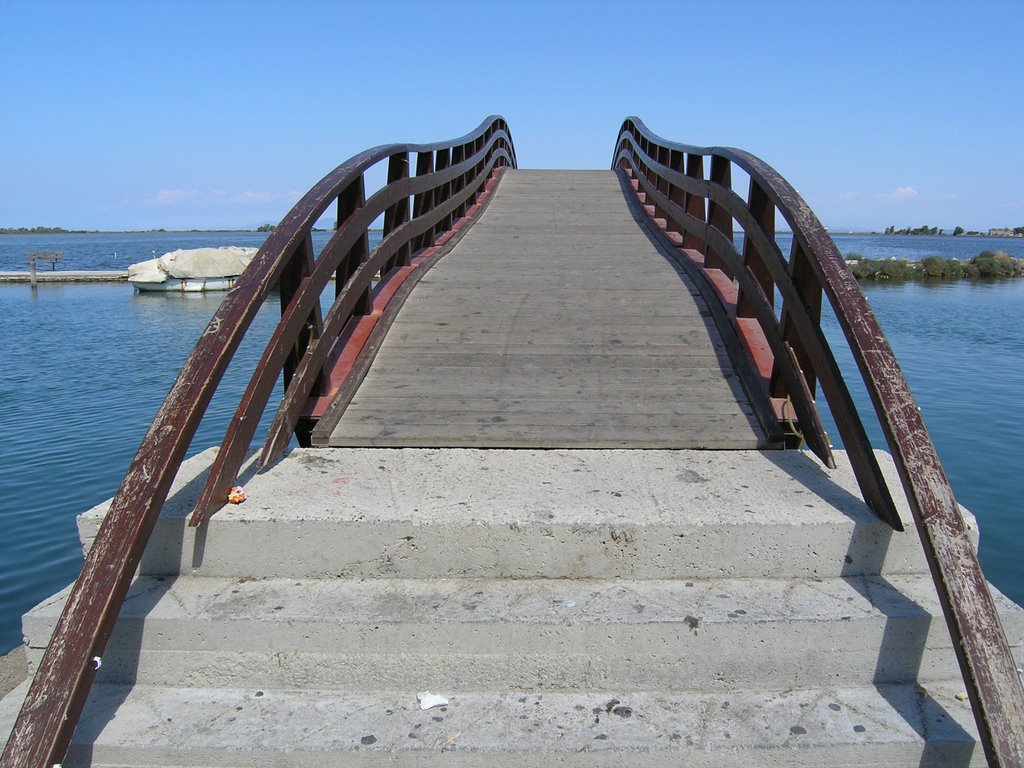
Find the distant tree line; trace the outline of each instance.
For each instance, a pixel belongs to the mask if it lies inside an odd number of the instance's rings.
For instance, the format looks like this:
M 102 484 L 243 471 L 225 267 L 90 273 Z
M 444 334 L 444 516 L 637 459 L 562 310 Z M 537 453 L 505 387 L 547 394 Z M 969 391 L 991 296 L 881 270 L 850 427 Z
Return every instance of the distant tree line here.
M 15 228 L 0 228 L 0 234 L 76 234 L 88 232 L 88 230 L 67 230 L 60 227 L 40 227 L 27 228 L 23 227 Z
M 898 229 L 894 226 L 887 227 L 883 233 L 887 235 L 944 235 L 945 231 L 936 227 L 931 227 L 926 225 L 919 227 Z M 960 226 L 956 226 L 951 234 L 955 236 L 965 235 L 970 236 L 977 236 L 985 234 L 976 230 L 966 231 Z M 1007 233 L 1011 232 L 1016 236 L 1024 236 L 1024 226 L 1005 230 Z M 991 234 L 992 230 L 988 233 Z
M 929 227 L 927 224 L 920 227 L 899 229 L 894 226 L 887 227 L 884 234 L 889 235 L 939 235 L 944 234 L 944 230 L 934 227 Z M 956 227 L 960 232 L 953 231 L 955 235 L 963 232 L 962 228 Z
M 946 279 L 1024 277 L 1024 258 L 1016 259 L 1002 251 L 983 251 L 979 255 L 967 260 L 929 256 L 917 261 L 904 259 L 871 259 L 853 251 L 846 256 L 847 264 L 857 279 L 875 281 L 937 280 Z

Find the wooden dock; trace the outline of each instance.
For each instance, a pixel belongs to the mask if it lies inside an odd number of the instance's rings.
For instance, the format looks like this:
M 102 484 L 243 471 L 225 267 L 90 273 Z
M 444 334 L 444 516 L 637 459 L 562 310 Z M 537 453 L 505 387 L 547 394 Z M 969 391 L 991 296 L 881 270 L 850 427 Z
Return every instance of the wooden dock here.
M 532 171 L 508 170 L 480 221 L 419 283 L 397 317 L 369 371 L 339 422 L 315 432 L 313 442 L 328 446 L 523 447 L 763 448 L 768 445 L 705 303 L 689 279 L 641 225 L 627 204 L 618 176 L 613 171 Z

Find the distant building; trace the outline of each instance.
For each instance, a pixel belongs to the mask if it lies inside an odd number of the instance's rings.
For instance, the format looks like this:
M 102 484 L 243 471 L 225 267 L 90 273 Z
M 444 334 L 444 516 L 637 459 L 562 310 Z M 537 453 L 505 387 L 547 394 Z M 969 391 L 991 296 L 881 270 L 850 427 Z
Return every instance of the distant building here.
M 988 231 L 988 237 L 1024 237 L 1024 232 L 1020 231 L 1021 228 L 1014 229 L 1006 228 L 990 228 Z

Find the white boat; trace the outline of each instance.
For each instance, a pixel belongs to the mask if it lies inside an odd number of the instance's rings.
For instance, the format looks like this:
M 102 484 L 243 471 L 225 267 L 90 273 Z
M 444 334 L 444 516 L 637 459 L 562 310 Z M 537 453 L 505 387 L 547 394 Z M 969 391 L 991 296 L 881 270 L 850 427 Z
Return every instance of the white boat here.
M 191 249 L 179 249 L 165 254 L 157 258 L 129 265 L 128 270 L 128 280 L 138 291 L 187 292 L 224 291 L 230 289 L 259 249 L 230 246 Z

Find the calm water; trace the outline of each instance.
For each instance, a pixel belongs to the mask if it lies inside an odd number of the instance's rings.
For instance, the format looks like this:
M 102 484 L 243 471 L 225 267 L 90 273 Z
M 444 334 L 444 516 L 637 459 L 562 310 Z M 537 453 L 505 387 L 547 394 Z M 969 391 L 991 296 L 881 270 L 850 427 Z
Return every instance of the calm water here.
M 1021 470 L 1021 455 L 1024 451 L 1024 410 L 1019 406 L 1024 387 L 1024 278 L 989 282 L 963 281 L 933 285 L 913 284 L 867 287 L 866 294 L 904 371 L 960 503 L 977 515 L 981 532 L 980 556 L 987 578 L 1019 604 L 1024 604 L 1024 560 L 1020 557 L 1024 531 L 1024 474 Z M 873 445 L 885 447 L 884 439 L 848 348 L 834 318 L 826 318 L 824 330 L 849 383 Z M 834 441 L 837 434 L 833 424 L 825 425 Z
M 219 302 L 219 297 L 141 295 L 122 285 L 42 285 L 34 295 L 27 285 L 0 286 L 0 360 L 0 428 L 0 522 L 5 533 L 0 548 L 0 653 L 21 642 L 20 614 L 73 579 L 82 563 L 74 517 L 113 495 L 149 423 L 179 369 Z M 982 533 L 982 561 L 989 579 L 1018 602 L 1024 603 L 1024 563 L 1018 554 L 1024 528 L 1020 499 L 1024 497 L 1024 480 L 1019 457 L 1024 447 L 1024 413 L 1018 405 L 1024 382 L 1024 280 L 1000 282 L 868 287 L 867 292 L 912 386 L 960 500 L 979 517 Z M 25 252 L 41 250 L 63 250 L 62 269 L 124 269 L 129 263 L 179 247 L 261 244 L 265 236 L 257 233 L 174 233 L 145 235 L 0 236 L 0 270 L 23 270 Z M 939 255 L 966 259 L 988 248 L 1024 257 L 1024 241 L 1005 239 L 836 236 L 839 248 L 873 257 Z M 217 443 L 279 312 L 273 297 L 261 312 L 231 367 L 193 444 L 193 452 Z M 857 376 L 833 320 L 825 325 L 847 376 Z M 864 414 L 871 413 L 863 389 L 853 388 Z M 866 418 L 873 441 L 881 445 L 881 432 Z M 330 233 L 314 233 L 314 243 L 320 248 Z

